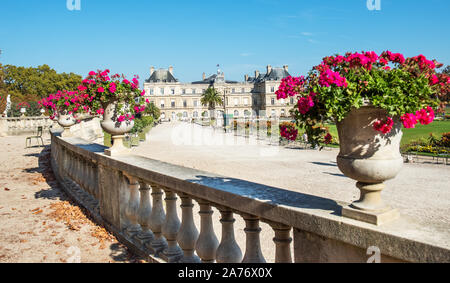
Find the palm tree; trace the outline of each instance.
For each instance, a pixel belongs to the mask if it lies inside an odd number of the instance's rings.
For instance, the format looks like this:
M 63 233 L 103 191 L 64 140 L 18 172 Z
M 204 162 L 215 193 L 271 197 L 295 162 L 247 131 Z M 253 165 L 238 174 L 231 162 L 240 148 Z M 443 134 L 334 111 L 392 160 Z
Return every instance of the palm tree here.
M 208 106 L 208 109 L 214 114 L 210 115 L 214 120 L 216 115 L 215 112 L 216 105 L 223 105 L 223 103 L 222 98 L 217 90 L 213 87 L 209 87 L 202 95 L 201 100 L 201 104 L 204 106 Z

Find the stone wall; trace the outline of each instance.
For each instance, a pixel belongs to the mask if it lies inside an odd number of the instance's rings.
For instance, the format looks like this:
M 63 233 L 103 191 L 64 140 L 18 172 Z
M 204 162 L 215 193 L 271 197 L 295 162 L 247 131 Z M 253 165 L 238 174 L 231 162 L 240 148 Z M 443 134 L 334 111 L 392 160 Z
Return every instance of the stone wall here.
M 129 155 L 109 157 L 104 154 L 105 147 L 79 138 L 60 138 L 57 132 L 52 132 L 51 156 L 52 168 L 62 187 L 83 206 L 90 210 L 96 220 L 102 223 L 128 247 L 156 262 L 226 262 L 261 263 L 265 261 L 261 248 L 260 235 L 262 222 L 269 224 L 274 234 L 275 262 L 450 262 L 449 230 L 441 227 L 419 225 L 411 219 L 401 218 L 389 224 L 378 226 L 343 217 L 340 212 L 347 203 L 338 203 L 334 200 L 295 192 L 179 166 L 139 156 Z M 241 249 L 234 239 L 234 217 L 241 217 L 245 220 L 246 246 Z M 215 235 L 211 217 L 213 206 L 220 210 L 223 236 L 220 242 Z M 200 206 L 201 225 L 199 230 L 192 220 L 194 201 Z M 182 216 L 180 221 L 175 208 L 181 204 Z

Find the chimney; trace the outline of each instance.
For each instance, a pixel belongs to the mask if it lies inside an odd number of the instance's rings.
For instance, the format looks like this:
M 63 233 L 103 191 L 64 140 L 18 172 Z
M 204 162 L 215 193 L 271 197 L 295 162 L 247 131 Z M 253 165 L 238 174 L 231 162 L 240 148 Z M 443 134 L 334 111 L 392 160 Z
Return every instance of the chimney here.
M 203 71 L 202 79 L 205 80 L 206 79 L 206 75 Z
M 150 76 L 154 73 L 155 69 L 153 66 L 150 68 Z
M 248 82 L 249 78 L 249 76 L 247 73 L 245 76 L 245 82 Z
M 260 73 L 257 69 L 255 72 L 255 78 L 258 78 L 260 74 Z
M 288 65 L 284 65 L 283 67 L 286 72 L 288 72 Z
M 271 74 L 269 73 L 273 70 L 272 69 L 271 65 L 267 65 L 267 74 Z
M 170 65 L 169 70 L 170 74 L 174 75 L 173 74 L 173 67 L 171 66 Z

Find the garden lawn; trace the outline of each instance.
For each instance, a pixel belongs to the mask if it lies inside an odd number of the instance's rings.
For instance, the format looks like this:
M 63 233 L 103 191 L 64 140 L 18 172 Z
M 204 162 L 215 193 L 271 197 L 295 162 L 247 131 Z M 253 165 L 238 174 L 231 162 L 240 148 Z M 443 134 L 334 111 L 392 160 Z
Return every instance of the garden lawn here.
M 403 128 L 403 136 L 401 144 L 402 146 L 411 143 L 412 140 L 427 139 L 432 132 L 435 137 L 440 138 L 443 133 L 450 132 L 450 120 L 444 121 L 435 121 L 430 124 L 425 126 L 420 124 L 416 125 L 416 127 L 412 129 L 407 129 Z M 337 137 L 337 129 L 335 125 L 326 125 L 329 129 L 332 136 Z

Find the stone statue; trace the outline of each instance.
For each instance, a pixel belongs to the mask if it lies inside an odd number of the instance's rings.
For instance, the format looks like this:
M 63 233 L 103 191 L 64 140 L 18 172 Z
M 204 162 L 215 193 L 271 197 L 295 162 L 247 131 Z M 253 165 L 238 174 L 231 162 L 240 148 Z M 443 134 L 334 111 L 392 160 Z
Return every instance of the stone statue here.
M 5 107 L 4 115 L 7 117 L 9 111 L 11 107 L 11 99 L 9 94 L 7 97 L 6 109 Z

